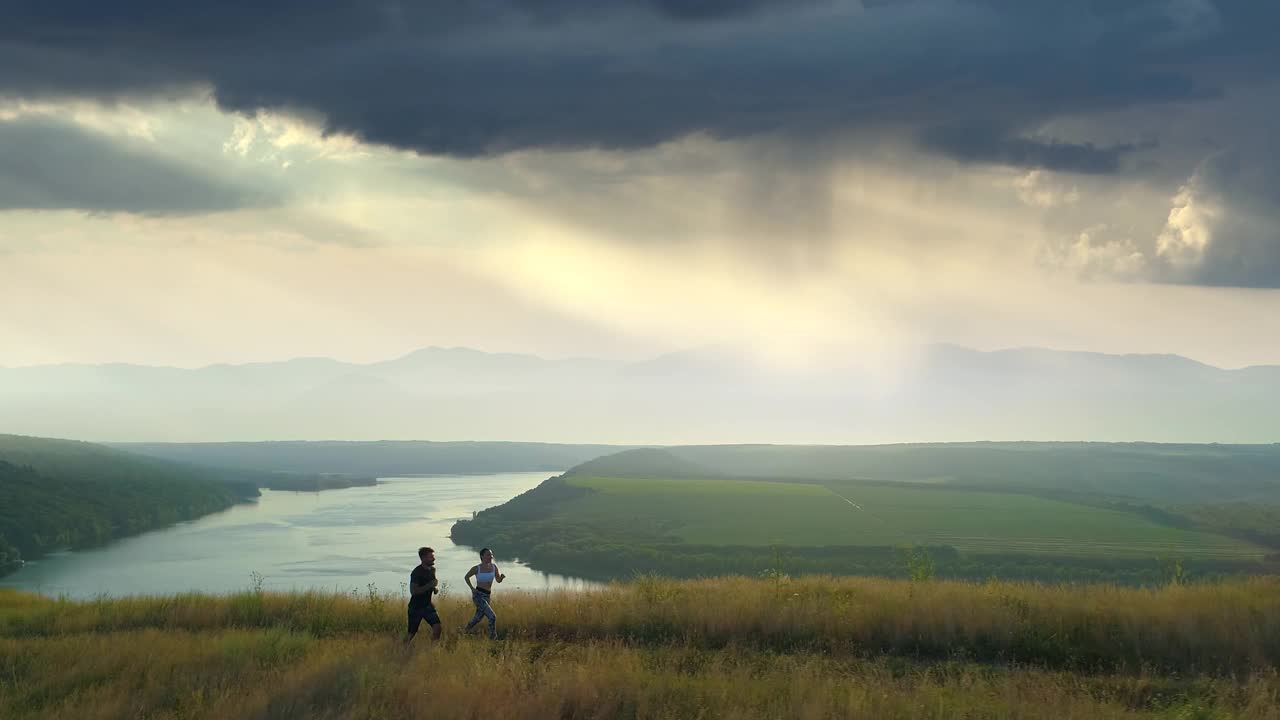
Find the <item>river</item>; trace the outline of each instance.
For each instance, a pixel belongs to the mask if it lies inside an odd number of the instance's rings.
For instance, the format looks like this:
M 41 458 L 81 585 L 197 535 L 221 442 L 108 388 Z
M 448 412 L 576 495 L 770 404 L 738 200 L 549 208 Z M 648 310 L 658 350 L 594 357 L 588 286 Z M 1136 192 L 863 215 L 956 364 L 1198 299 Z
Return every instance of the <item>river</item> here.
M 480 475 L 383 478 L 378 485 L 308 493 L 263 490 L 259 500 L 185 523 L 119 540 L 98 548 L 58 553 L 31 562 L 0 580 L 0 585 L 50 595 L 77 598 L 189 592 L 227 593 L 249 589 L 259 583 L 266 590 L 366 591 L 371 583 L 380 591 L 404 592 L 411 569 L 417 564 L 416 549 L 424 544 L 436 549 L 436 567 L 445 593 L 464 591 L 463 574 L 479 560 L 472 549 L 454 545 L 448 535 L 454 521 L 511 499 L 556 473 L 541 472 Z M 500 589 L 536 590 L 592 587 L 588 581 L 538 572 L 504 557 L 502 547 L 494 547 L 497 562 L 507 577 Z

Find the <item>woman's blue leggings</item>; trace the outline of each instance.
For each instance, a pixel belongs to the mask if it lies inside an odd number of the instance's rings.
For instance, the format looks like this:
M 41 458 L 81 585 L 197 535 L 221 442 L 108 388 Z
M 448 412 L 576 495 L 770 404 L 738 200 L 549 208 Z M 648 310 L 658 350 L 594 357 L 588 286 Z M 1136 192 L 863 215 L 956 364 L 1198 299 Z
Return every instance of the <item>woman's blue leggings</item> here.
M 468 622 L 465 629 L 469 631 L 483 619 L 487 618 L 488 622 L 490 638 L 496 638 L 496 616 L 490 605 L 490 596 L 477 590 L 476 590 L 472 594 L 472 600 L 477 609 L 475 614 L 472 619 Z

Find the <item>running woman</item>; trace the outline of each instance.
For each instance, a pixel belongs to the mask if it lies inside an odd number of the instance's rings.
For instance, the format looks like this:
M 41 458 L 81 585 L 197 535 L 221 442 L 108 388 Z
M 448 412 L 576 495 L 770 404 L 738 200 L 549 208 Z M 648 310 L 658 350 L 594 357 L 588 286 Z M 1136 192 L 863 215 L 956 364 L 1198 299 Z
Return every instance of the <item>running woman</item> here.
M 416 634 L 422 621 L 426 621 L 431 628 L 433 640 L 439 639 L 442 631 L 441 620 L 434 606 L 432 596 L 438 592 L 438 582 L 436 577 L 434 549 L 422 546 L 418 551 L 420 564 L 412 570 L 410 577 L 410 598 L 408 604 L 408 625 L 404 643 L 410 642 Z
M 463 632 L 468 632 L 483 619 L 487 618 L 490 637 L 496 640 L 496 616 L 490 605 L 493 581 L 501 583 L 506 577 L 493 562 L 493 554 L 489 548 L 483 548 L 480 552 L 481 563 L 471 568 L 463 578 L 472 592 L 472 599 L 477 609 L 475 614 L 465 627 Z M 476 582 L 472 584 L 472 576 Z

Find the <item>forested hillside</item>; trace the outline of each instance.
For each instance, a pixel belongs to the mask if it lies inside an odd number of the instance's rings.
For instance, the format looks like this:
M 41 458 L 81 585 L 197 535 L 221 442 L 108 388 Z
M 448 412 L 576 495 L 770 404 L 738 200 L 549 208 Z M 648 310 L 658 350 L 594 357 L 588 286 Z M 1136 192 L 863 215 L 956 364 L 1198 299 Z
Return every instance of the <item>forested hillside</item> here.
M 54 550 L 88 546 L 211 513 L 258 495 L 257 484 L 252 476 L 158 460 L 87 443 L 6 435 L 0 435 L 0 573 L 16 568 L 20 559 L 33 559 Z

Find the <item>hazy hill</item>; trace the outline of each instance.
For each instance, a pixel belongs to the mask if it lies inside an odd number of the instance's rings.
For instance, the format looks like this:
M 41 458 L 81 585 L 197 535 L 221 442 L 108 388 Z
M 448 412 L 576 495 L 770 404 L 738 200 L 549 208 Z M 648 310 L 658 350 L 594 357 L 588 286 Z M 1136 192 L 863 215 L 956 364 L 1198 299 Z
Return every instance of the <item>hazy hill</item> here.
M 295 473 L 339 473 L 382 476 L 425 474 L 452 474 L 539 471 L 558 472 L 596 457 L 618 451 L 620 447 L 597 445 L 563 445 L 532 443 L 388 441 L 371 442 L 295 441 L 290 442 L 174 443 L 121 444 L 117 447 L 146 455 L 212 466 Z
M 344 440 L 530 440 L 560 442 L 683 444 L 733 442 L 828 443 L 832 444 L 1003 439 L 1266 443 L 1279 440 L 1273 408 L 1280 406 L 1280 366 L 1225 370 L 1171 355 L 1111 355 L 1029 349 L 983 352 L 937 344 L 869 372 L 850 366 L 801 371 L 772 369 L 728 350 L 676 353 L 637 363 L 487 353 L 465 349 L 428 348 L 385 362 L 354 364 L 320 358 L 184 369 L 122 365 L 63 365 L 0 369 L 0 429 L 36 435 L 71 436 L 103 441 Z

